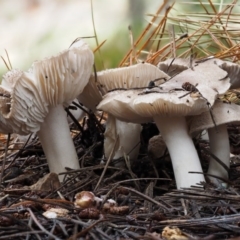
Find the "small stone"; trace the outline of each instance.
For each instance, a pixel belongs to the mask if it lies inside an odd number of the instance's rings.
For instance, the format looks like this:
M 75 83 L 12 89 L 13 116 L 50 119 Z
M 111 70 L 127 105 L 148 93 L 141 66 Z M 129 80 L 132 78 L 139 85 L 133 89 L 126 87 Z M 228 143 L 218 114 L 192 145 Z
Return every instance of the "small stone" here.
M 43 178 L 39 179 L 37 183 L 36 183 L 31 186 L 30 187 L 31 190 L 49 191 L 50 191 L 58 189 L 61 185 L 57 174 L 52 172 L 44 176 Z
M 59 208 L 51 208 L 42 214 L 44 215 L 44 216 L 48 218 L 66 217 L 68 217 L 68 215 L 69 211 L 67 209 Z

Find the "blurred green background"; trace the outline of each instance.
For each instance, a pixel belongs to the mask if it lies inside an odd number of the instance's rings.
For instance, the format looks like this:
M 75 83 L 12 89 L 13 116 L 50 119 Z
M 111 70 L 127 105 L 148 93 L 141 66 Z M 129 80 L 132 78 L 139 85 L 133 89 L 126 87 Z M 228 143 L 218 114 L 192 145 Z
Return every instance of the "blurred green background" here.
M 33 61 L 42 59 L 53 55 L 65 49 L 78 37 L 86 37 L 95 35 L 92 21 L 91 0 L 6 0 L 0 0 L 0 55 L 6 59 L 5 48 L 8 52 L 13 68 L 27 70 L 31 65 Z M 107 40 L 101 48 L 101 55 L 102 61 L 100 61 L 99 53 L 96 54 L 95 59 L 98 70 L 115 67 L 119 64 L 120 61 L 130 48 L 130 41 L 128 27 L 131 24 L 134 38 L 136 39 L 151 19 L 147 14 L 154 14 L 164 0 L 92 0 L 95 25 L 99 43 Z M 200 5 L 198 0 L 178 0 L 177 3 L 183 2 L 184 9 L 175 4 L 171 15 L 180 14 L 187 11 L 198 13 Z M 218 11 L 220 3 L 229 4 L 232 0 L 212 0 L 212 3 L 216 4 Z M 94 50 L 96 47 L 96 43 L 94 38 L 87 38 L 86 40 Z M 1 77 L 7 70 L 2 60 L 0 61 L 0 71 Z M 206 6 L 209 5 L 209 1 L 202 1 Z M 165 42 L 169 41 L 168 35 Z M 179 29 L 175 28 L 176 32 Z
M 57 53 L 67 48 L 76 37 L 85 37 L 94 35 L 91 12 L 91 0 L 23 0 L 19 1 L 13 0 L 0 0 L 0 55 L 6 59 L 5 48 L 9 55 L 13 68 L 18 68 L 26 71 L 31 65 L 34 60 L 39 60 Z M 104 64 L 104 68 L 109 68 L 117 66 L 119 62 L 130 47 L 128 28 L 131 24 L 135 38 L 137 37 L 147 23 L 146 13 L 154 13 L 162 1 L 150 0 L 93 0 L 93 11 L 96 29 L 99 42 L 107 40 L 101 49 L 102 57 Z M 0 60 L 0 76 L 7 71 L 4 63 Z M 93 49 L 97 46 L 94 39 L 86 39 Z M 98 62 L 97 65 L 98 70 L 103 68 L 102 64 Z M 98 53 L 95 60 L 100 59 Z

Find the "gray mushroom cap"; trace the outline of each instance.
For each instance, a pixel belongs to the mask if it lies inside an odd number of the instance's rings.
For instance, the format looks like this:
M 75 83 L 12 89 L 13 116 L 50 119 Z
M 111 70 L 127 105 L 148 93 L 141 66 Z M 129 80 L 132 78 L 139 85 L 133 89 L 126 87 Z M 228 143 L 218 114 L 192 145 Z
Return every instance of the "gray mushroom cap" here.
M 231 87 L 229 88 L 232 89 L 240 88 L 240 68 L 239 64 L 233 63 L 228 61 L 224 61 L 219 59 L 215 59 L 211 60 L 213 61 L 221 68 L 228 73 L 228 77 L 230 78 Z
M 105 111 L 111 114 L 120 120 L 129 122 L 140 123 L 148 122 L 153 119 L 154 116 L 179 116 L 196 115 L 200 113 L 208 110 L 207 101 L 199 96 L 195 97 L 195 96 L 188 95 L 184 98 L 179 98 L 187 92 L 183 91 L 154 93 L 143 93 L 142 91 L 132 90 L 127 91 L 116 91 L 106 94 L 103 99 L 100 103 L 97 108 L 101 110 Z
M 207 111 L 200 114 L 200 115 L 188 117 L 187 120 L 189 128 L 189 132 L 191 135 L 202 130 L 212 128 L 216 126 L 228 123 L 239 122 L 240 122 L 240 114 L 239 116 L 240 110 L 240 106 L 236 104 L 223 103 L 223 102 L 218 100 L 211 109 L 213 116 L 214 119 L 212 119 L 210 112 L 211 111 Z
M 208 103 L 212 106 L 217 97 L 221 94 L 223 94 L 231 87 L 230 79 L 227 72 L 222 69 L 213 59 L 203 62 L 198 63 L 194 62 L 192 68 L 189 68 L 172 77 L 169 81 L 161 85 L 161 89 L 167 91 L 171 91 L 175 89 L 182 89 L 184 83 L 189 83 L 195 87 L 196 87 L 198 91 L 203 98 L 207 99 Z
M 131 108 L 131 103 L 133 99 L 131 95 L 139 92 L 141 91 L 137 91 L 129 90 L 127 91 L 115 91 L 107 93 L 103 98 L 103 100 L 98 104 L 97 109 L 102 110 L 112 115 L 122 121 L 136 123 L 143 123 L 148 122 L 152 120 L 152 117 L 144 117 L 136 113 L 132 107 Z
M 120 88 L 128 89 L 135 88 L 147 87 L 150 81 L 158 79 L 160 79 L 156 82 L 159 84 L 164 82 L 170 78 L 167 74 L 160 70 L 155 66 L 151 64 L 147 63 L 138 63 L 140 64 L 132 65 L 132 66 L 113 69 L 105 70 L 107 71 L 102 71 L 98 73 L 98 81 L 100 85 L 103 95 L 112 90 Z
M 193 68 L 188 68 L 185 70 L 174 76 L 166 82 L 155 88 L 147 90 L 143 92 L 139 91 L 126 91 L 108 94 L 104 98 L 102 102 L 98 105 L 98 109 L 104 110 L 125 121 L 129 118 L 131 121 L 136 122 L 136 120 L 141 121 L 138 116 L 145 118 L 144 121 L 149 118 L 159 115 L 172 116 L 181 116 L 196 115 L 208 110 L 212 105 L 213 107 L 215 101 L 220 94 L 224 94 L 230 87 L 230 79 L 227 72 L 225 71 L 210 59 L 211 63 L 209 65 L 209 61 L 193 64 Z M 191 86 L 195 87 L 196 91 L 191 92 L 191 90 L 182 88 L 186 83 L 190 83 Z M 117 109 L 120 105 L 124 105 L 123 112 Z M 123 114 L 125 110 L 127 114 Z
M 155 66 L 147 63 L 140 63 L 132 66 L 113 69 L 106 70 L 98 72 L 96 78 L 94 74 L 91 75 L 89 82 L 82 93 L 78 98 L 81 103 L 88 108 L 95 111 L 97 104 L 101 101 L 102 97 L 110 91 L 116 89 L 122 88 L 126 89 L 133 88 L 140 88 L 147 87 L 150 81 L 158 79 L 157 84 L 162 83 L 169 79 L 169 76 Z
M 194 68 L 197 64 L 201 64 L 205 62 L 205 64 L 209 65 L 209 67 L 216 65 L 225 71 L 226 71 L 230 80 L 230 85 L 231 83 L 230 89 L 233 89 L 240 88 L 240 68 L 239 64 L 234 63 L 215 58 L 211 58 L 207 59 L 202 59 L 204 60 L 198 59 L 193 59 L 191 64 Z M 166 73 L 171 77 L 176 75 L 186 70 L 191 67 L 190 64 L 190 59 L 186 58 L 170 58 L 165 61 L 161 62 L 159 62 L 157 66 L 158 68 Z

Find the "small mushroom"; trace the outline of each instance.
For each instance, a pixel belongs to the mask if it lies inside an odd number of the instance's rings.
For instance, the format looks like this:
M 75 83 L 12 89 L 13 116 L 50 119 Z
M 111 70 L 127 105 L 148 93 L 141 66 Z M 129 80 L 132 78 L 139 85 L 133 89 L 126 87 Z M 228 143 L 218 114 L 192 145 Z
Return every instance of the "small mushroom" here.
M 211 109 L 214 119 L 212 119 L 211 113 L 208 111 L 202 113 L 196 116 L 192 116 L 188 118 L 189 134 L 193 135 L 198 132 L 200 132 L 206 129 L 208 130 L 210 149 L 211 153 L 220 159 L 224 163 L 227 168 L 230 164 L 230 147 L 228 133 L 226 124 L 228 123 L 239 122 L 240 120 L 239 111 L 240 113 L 240 105 L 224 103 L 220 101 L 217 101 Z M 227 170 L 214 159 L 211 156 L 208 171 L 208 173 L 224 179 L 228 180 L 228 174 Z M 221 180 L 217 179 L 213 177 L 209 176 L 209 178 L 212 182 L 218 186 L 221 184 Z
M 27 72 L 16 70 L 9 71 L 3 78 L 0 88 L 0 109 L 1 113 L 0 118 L 1 122 L 0 127 L 0 131 L 4 133 L 16 133 L 24 135 L 28 134 L 32 132 L 37 132 L 39 137 L 49 164 L 50 171 L 58 173 L 65 171 L 65 167 L 79 169 L 78 159 L 69 130 L 66 114 L 63 108 L 70 104 L 72 100 L 78 96 L 86 85 L 92 70 L 93 60 L 93 54 L 86 43 L 81 40 L 73 43 L 71 47 L 57 55 L 43 60 L 34 62 L 32 68 Z
M 97 76 L 92 75 L 87 85 L 82 93 L 78 98 L 81 103 L 85 106 L 95 112 L 97 104 L 101 101 L 103 96 L 110 91 L 120 88 L 122 89 L 137 88 L 147 88 L 150 82 L 157 79 L 157 83 L 161 83 L 166 81 L 169 78 L 167 74 L 165 74 L 156 67 L 150 64 L 146 63 L 141 63 L 132 66 L 114 69 L 104 70 L 106 71 L 97 72 Z M 138 155 L 140 144 L 139 145 L 140 139 L 141 126 L 138 124 L 122 122 L 121 120 L 115 118 L 109 114 L 105 132 L 104 149 L 105 157 L 108 158 L 115 144 L 116 139 L 119 137 L 119 141 L 117 143 L 116 150 L 113 155 L 113 159 L 117 159 L 124 156 L 124 154 L 129 155 L 130 159 L 136 159 Z M 127 108 L 125 111 L 127 112 Z

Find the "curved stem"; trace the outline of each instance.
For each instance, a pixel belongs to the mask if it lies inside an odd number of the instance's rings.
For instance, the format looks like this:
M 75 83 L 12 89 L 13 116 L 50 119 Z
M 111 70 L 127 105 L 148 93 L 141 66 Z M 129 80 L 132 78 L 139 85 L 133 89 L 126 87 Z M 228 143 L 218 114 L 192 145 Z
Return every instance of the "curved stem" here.
M 217 126 L 217 132 L 215 128 L 212 128 L 208 129 L 209 140 L 210 148 L 211 153 L 213 154 L 217 157 L 228 167 L 230 166 L 230 147 L 228 135 L 227 126 L 224 124 Z M 228 178 L 228 174 L 226 170 L 215 160 L 211 158 L 210 159 L 209 167 L 208 169 L 208 173 L 211 174 L 218 176 L 227 180 Z M 211 177 L 209 177 L 211 181 L 217 185 L 219 185 L 219 180 L 215 178 Z
M 67 120 L 66 113 L 62 105 L 59 105 L 55 107 L 51 107 L 47 116 L 41 126 L 40 130 L 38 134 L 40 140 L 45 154 L 47 159 L 50 171 L 53 172 L 58 173 L 66 171 L 65 167 L 68 167 L 72 169 L 80 169 L 78 159 L 74 145 L 70 133 L 69 126 Z M 60 180 L 64 177 L 60 176 Z
M 165 117 L 159 116 L 154 118 L 156 124 L 167 146 L 172 162 L 175 177 L 177 186 L 178 189 L 186 187 L 190 187 L 199 183 L 205 181 L 203 174 L 197 174 L 189 173 L 190 171 L 199 172 L 203 172 L 202 169 L 199 158 L 191 137 L 189 136 L 186 122 L 184 117 Z

